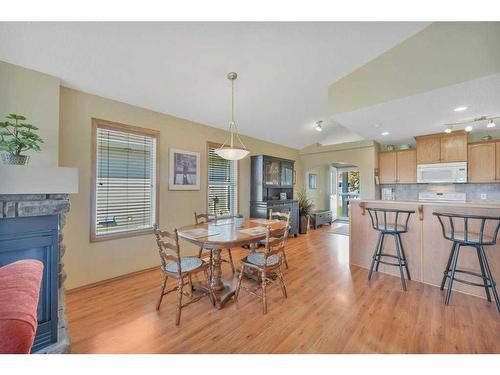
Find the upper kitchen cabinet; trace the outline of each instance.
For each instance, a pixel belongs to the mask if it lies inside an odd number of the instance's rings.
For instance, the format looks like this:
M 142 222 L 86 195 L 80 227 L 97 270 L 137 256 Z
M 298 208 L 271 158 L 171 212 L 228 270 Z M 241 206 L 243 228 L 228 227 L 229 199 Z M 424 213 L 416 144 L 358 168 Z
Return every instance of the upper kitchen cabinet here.
M 416 137 L 417 161 L 418 164 L 423 164 L 440 162 L 441 158 L 441 137 L 438 135 L 428 135 L 426 136 Z
M 460 162 L 467 161 L 467 132 L 455 132 L 450 134 L 435 134 L 416 137 L 417 149 L 417 164 L 439 163 L 450 162 Z
M 477 183 L 487 183 L 496 182 L 496 169 L 498 169 L 498 164 L 495 163 L 496 155 L 496 148 L 498 147 L 498 143 L 489 142 L 487 143 L 479 142 L 481 143 L 471 143 L 468 147 L 468 182 Z
M 409 183 L 416 183 L 416 150 L 412 149 L 413 150 L 403 150 L 391 152 L 383 152 L 379 153 L 379 180 L 380 184 Z
M 467 132 L 457 133 L 446 134 L 441 136 L 441 162 L 460 162 L 467 161 L 467 154 L 468 150 L 467 145 Z
M 380 184 L 391 184 L 396 182 L 397 166 L 397 157 L 396 152 L 379 152 L 379 180 Z
M 417 160 L 416 162 L 417 154 L 416 150 L 412 149 L 413 150 L 402 150 L 397 152 L 397 183 L 416 183 L 417 175 L 416 170 Z

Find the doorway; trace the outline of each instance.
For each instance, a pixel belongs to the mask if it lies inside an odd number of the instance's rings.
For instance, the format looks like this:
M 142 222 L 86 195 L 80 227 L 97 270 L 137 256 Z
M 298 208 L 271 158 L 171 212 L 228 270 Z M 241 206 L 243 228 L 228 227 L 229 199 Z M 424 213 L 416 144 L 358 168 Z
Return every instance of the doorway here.
M 336 220 L 343 221 L 348 221 L 349 215 L 349 203 L 351 199 L 358 199 L 360 195 L 360 179 L 359 168 L 354 166 L 345 166 L 335 165 L 330 169 L 331 173 L 331 183 L 332 189 L 330 197 L 330 206 L 333 216 L 336 216 Z

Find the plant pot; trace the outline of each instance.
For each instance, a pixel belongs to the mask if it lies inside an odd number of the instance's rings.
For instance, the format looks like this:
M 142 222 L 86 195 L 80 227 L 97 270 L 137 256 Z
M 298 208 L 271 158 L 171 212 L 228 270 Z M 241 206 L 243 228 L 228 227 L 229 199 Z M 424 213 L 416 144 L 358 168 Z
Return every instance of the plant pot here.
M 307 216 L 300 216 L 299 226 L 299 230 L 300 234 L 307 234 L 309 226 L 309 217 Z
M 7 165 L 27 165 L 29 161 L 30 157 L 31 156 L 22 155 L 18 155 L 7 153 L 3 153 L 2 155 L 3 163 Z

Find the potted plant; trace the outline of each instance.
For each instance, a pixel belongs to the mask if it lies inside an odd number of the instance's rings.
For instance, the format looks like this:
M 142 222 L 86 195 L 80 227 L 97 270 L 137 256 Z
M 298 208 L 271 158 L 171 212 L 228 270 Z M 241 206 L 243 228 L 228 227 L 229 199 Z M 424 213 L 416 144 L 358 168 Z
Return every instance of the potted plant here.
M 6 118 L 6 122 L 0 122 L 0 151 L 5 151 L 2 154 L 2 159 L 5 164 L 16 165 L 26 165 L 29 160 L 29 156 L 21 153 L 31 150 L 40 151 L 40 144 L 44 142 L 39 135 L 34 132 L 39 129 L 33 125 L 25 123 L 26 117 L 21 115 L 13 114 L 9 114 Z
M 314 206 L 311 200 L 307 196 L 304 186 L 297 194 L 297 198 L 298 202 L 300 219 L 299 224 L 299 230 L 300 234 L 307 234 L 308 229 L 309 225 L 310 216 Z

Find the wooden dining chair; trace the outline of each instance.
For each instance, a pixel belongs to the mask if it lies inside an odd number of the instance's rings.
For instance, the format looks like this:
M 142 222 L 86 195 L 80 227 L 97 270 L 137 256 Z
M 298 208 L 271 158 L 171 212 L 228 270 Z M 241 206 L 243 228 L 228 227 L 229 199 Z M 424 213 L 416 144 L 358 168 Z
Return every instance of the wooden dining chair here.
M 273 212 L 271 209 L 269 212 L 269 220 L 281 220 L 286 221 L 286 226 L 288 233 L 291 229 L 290 224 L 290 217 L 291 217 L 289 212 Z M 288 262 L 285 250 L 285 246 L 283 246 L 282 253 L 283 259 L 286 269 L 289 269 Z M 265 241 L 267 240 L 261 240 L 260 244 L 265 246 Z M 271 238 L 272 241 L 275 238 Z
M 161 269 L 164 275 L 161 293 L 156 309 L 159 310 L 163 297 L 167 294 L 173 291 L 177 291 L 176 316 L 176 326 L 179 326 L 182 308 L 208 295 L 213 305 L 215 305 L 215 296 L 211 287 L 210 279 L 208 274 L 209 264 L 203 260 L 195 257 L 181 257 L 177 229 L 172 233 L 165 231 L 159 230 L 158 225 L 154 225 L 154 231 L 161 261 Z M 205 278 L 206 286 L 199 296 L 194 297 L 193 290 L 192 275 L 203 271 Z M 177 280 L 177 285 L 169 290 L 165 290 L 167 283 L 169 277 Z M 190 297 L 189 301 L 183 304 L 182 301 L 183 296 Z M 188 292 L 183 290 L 187 284 L 189 287 Z
M 194 212 L 195 219 L 195 223 L 198 224 L 213 222 L 217 222 L 217 216 L 213 214 L 198 214 Z M 205 249 L 201 246 L 198 254 L 198 258 L 203 259 L 207 259 L 207 254 L 208 256 L 209 262 L 212 268 L 212 264 L 213 258 L 212 251 L 208 250 L 203 255 Z M 221 261 L 225 262 L 230 264 L 233 274 L 235 273 L 235 269 L 232 256 L 231 249 L 227 249 L 228 253 L 228 258 L 230 259 L 225 259 L 221 257 Z
M 254 252 L 241 259 L 241 268 L 235 293 L 235 299 L 238 298 L 240 289 L 243 289 L 262 300 L 263 313 L 267 314 L 267 284 L 278 282 L 284 298 L 287 298 L 287 292 L 282 271 L 281 272 L 282 258 L 284 253 L 284 249 L 289 232 L 288 228 L 284 228 L 271 236 L 271 228 L 269 225 L 266 232 L 266 247 L 265 252 Z M 247 288 L 242 285 L 242 279 L 244 274 L 247 270 L 255 272 L 260 275 L 260 288 L 254 289 Z M 261 294 L 257 293 L 261 288 Z

